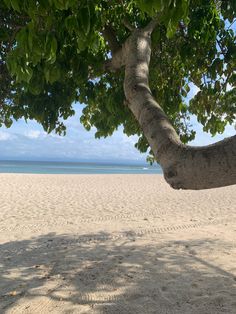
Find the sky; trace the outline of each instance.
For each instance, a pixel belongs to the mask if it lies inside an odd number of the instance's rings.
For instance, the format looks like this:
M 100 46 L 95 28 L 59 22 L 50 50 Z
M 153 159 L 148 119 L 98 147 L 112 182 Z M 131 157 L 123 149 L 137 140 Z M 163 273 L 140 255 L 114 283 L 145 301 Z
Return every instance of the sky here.
M 88 131 L 84 129 L 80 122 L 81 111 L 83 107 L 79 104 L 75 104 L 75 108 L 76 114 L 68 119 L 65 123 L 67 127 L 67 133 L 64 137 L 53 134 L 48 134 L 44 132 L 41 126 L 34 121 L 29 121 L 27 124 L 23 119 L 13 123 L 12 127 L 8 129 L 4 127 L 0 128 L 0 160 L 27 160 L 64 161 L 86 161 L 97 162 L 146 163 L 146 154 L 142 154 L 134 147 L 137 137 L 133 136 L 128 137 L 124 134 L 121 127 L 114 133 L 112 137 L 97 139 L 94 138 L 95 129 Z M 226 137 L 234 135 L 236 132 L 233 126 L 227 126 L 224 134 L 215 136 L 213 139 L 211 135 L 203 132 L 202 127 L 197 121 L 195 117 L 191 117 L 191 122 L 193 129 L 197 131 L 196 139 L 190 144 L 195 145 L 205 145 L 213 143 Z M 197 91 L 196 87 L 192 87 L 189 95 L 190 99 Z
M 141 162 L 145 161 L 146 156 L 140 154 L 134 146 L 138 137 L 128 137 L 124 135 L 121 128 L 116 131 L 113 136 L 105 139 L 95 139 L 94 135 L 96 130 L 93 127 L 90 131 L 86 131 L 80 122 L 81 111 L 83 107 L 76 103 L 75 108 L 76 114 L 68 119 L 65 123 L 67 127 L 67 132 L 66 136 L 59 136 L 55 134 L 49 134 L 45 133 L 42 127 L 34 121 L 25 122 L 23 119 L 16 122 L 8 129 L 4 127 L 0 128 L 0 160 L 7 160 L 11 159 L 16 160 L 38 160 L 73 161 L 116 161 L 127 162 L 125 161 L 137 162 Z

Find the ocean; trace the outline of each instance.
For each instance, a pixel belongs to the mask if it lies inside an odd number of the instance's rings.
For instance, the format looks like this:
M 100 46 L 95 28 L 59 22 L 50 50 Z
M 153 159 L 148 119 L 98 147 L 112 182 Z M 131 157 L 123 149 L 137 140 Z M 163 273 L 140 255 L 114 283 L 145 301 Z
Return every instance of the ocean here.
M 63 162 L 29 161 L 0 161 L 0 173 L 20 173 L 43 174 L 154 174 L 154 173 L 158 174 L 162 173 L 161 167 L 157 165 L 140 165 L 120 164 L 104 163 L 70 162 Z

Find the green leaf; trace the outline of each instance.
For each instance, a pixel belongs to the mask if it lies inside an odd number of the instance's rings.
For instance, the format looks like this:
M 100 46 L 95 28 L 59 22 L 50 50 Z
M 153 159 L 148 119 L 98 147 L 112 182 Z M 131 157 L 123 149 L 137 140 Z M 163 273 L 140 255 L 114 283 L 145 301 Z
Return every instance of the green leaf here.
M 17 67 L 16 72 L 15 70 L 16 77 L 16 81 L 19 82 L 25 82 L 29 83 L 31 79 L 33 74 L 33 70 L 29 67 L 28 67 L 20 66 L 22 67 Z
M 77 43 L 78 52 L 82 52 L 83 51 L 87 48 L 87 43 L 88 45 L 87 41 L 81 38 L 78 38 Z
M 46 61 L 51 64 L 52 64 L 56 61 L 57 53 L 57 41 L 55 37 L 48 36 L 46 42 L 46 47 L 49 46 L 50 48 L 49 47 L 49 52 L 46 52 L 47 57 Z
M 10 0 L 11 5 L 14 10 L 20 12 L 21 12 L 19 4 L 19 1 L 17 0 Z
M 19 31 L 18 32 L 16 35 L 16 41 L 17 41 L 19 46 L 25 49 L 27 49 L 28 39 L 28 35 L 27 28 L 25 27 L 23 28 Z
M 176 22 L 170 19 L 167 27 L 167 38 L 171 39 L 170 38 L 175 34 L 177 27 L 177 26 Z
M 73 33 L 71 32 L 76 31 L 77 28 L 78 30 L 78 23 L 77 19 L 75 15 L 72 15 L 68 16 L 65 20 L 65 25 L 69 33 Z
M 61 76 L 61 71 L 60 66 L 59 64 L 55 64 L 51 65 L 52 64 L 46 64 L 44 68 L 44 75 L 46 82 L 52 84 L 57 81 L 60 80 Z
M 57 49 L 57 41 L 55 37 L 53 37 L 51 44 L 51 53 L 54 55 L 56 55 Z
M 11 1 L 9 0 L 3 0 L 8 9 L 12 8 L 11 7 Z
M 184 87 L 187 93 L 189 93 L 190 89 L 189 85 L 187 84 L 186 83 Z
M 28 46 L 30 51 L 34 50 L 33 49 L 33 31 L 30 29 L 28 29 Z
M 85 35 L 89 35 L 88 34 L 90 30 L 90 11 L 89 6 L 86 6 L 81 9 L 80 8 L 79 14 L 81 25 L 83 30 L 85 34 Z

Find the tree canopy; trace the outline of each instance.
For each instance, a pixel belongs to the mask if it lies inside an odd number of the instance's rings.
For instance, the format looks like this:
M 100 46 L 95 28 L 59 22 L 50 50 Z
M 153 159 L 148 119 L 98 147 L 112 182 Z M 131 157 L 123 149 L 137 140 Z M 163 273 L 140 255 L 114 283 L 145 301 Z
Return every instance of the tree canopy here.
M 110 71 L 106 65 L 114 54 L 129 37 L 133 28 L 144 28 L 152 19 L 157 21 L 151 37 L 152 51 L 150 65 L 149 85 L 153 95 L 172 123 L 182 142 L 186 143 L 194 138 L 195 134 L 189 123 L 189 116 L 194 114 L 205 130 L 213 135 L 223 132 L 227 124 L 234 124 L 236 116 L 236 36 L 232 26 L 236 19 L 236 4 L 235 0 L 124 0 L 5 0 L 0 2 L 0 123 L 9 127 L 13 121 L 20 118 L 33 119 L 40 123 L 47 132 L 54 131 L 62 135 L 65 131 L 63 120 L 74 114 L 73 103 L 77 101 L 85 105 L 80 121 L 88 131 L 93 125 L 97 130 L 96 137 L 109 136 L 121 125 L 128 136 L 136 134 L 140 137 L 136 145 L 141 152 L 152 151 L 140 125 L 134 117 L 126 103 L 123 86 L 124 78 L 124 68 Z M 192 84 L 196 85 L 199 91 L 189 103 L 186 99 Z

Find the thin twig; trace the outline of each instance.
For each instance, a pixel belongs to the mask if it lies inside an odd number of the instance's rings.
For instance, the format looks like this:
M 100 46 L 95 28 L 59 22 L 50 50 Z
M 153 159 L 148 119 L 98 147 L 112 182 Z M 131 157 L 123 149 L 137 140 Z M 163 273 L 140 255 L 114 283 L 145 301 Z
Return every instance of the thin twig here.
M 122 21 L 125 27 L 131 31 L 131 32 L 135 30 L 135 27 L 131 24 L 127 18 L 124 18 Z
M 159 23 L 158 23 L 157 19 L 153 19 L 155 20 L 152 20 L 148 23 L 144 29 L 146 31 L 152 33 L 155 28 Z
M 107 42 L 110 49 L 112 53 L 113 54 L 117 52 L 121 47 L 118 41 L 114 30 L 111 25 L 107 25 L 102 32 L 104 38 Z
M 231 27 L 236 21 L 236 19 L 234 19 L 232 23 L 228 26 L 227 30 L 229 30 Z

